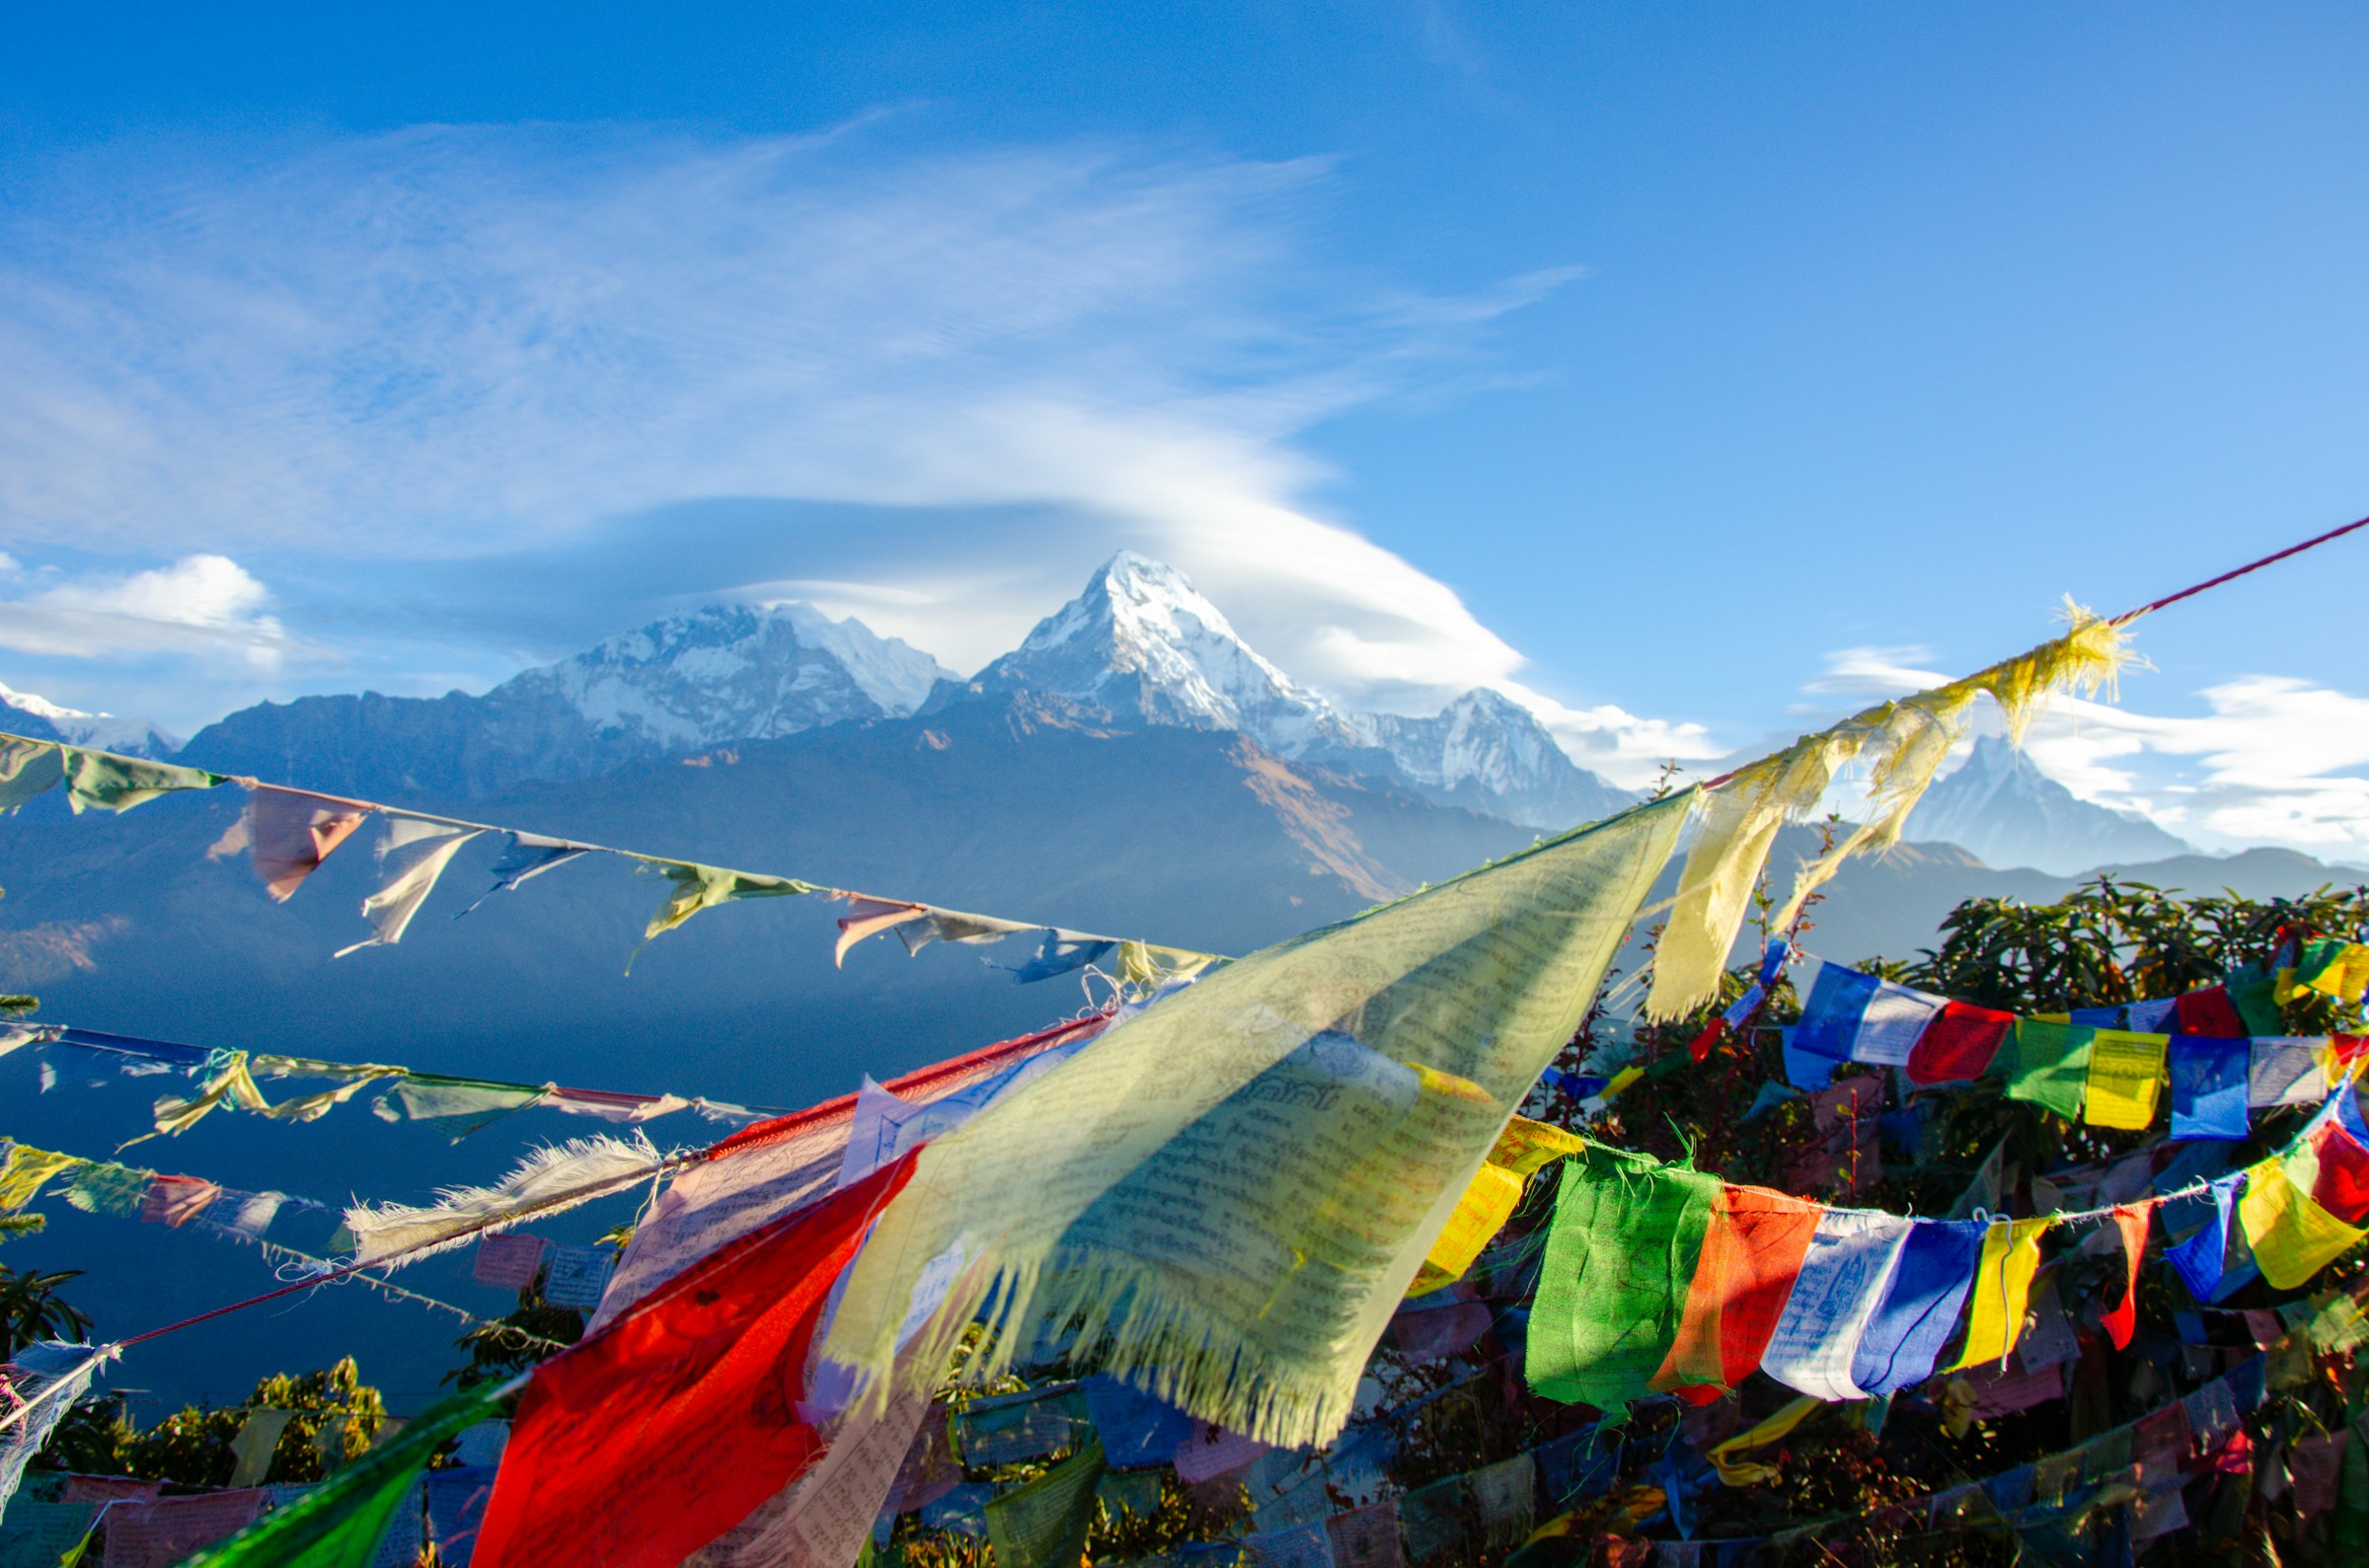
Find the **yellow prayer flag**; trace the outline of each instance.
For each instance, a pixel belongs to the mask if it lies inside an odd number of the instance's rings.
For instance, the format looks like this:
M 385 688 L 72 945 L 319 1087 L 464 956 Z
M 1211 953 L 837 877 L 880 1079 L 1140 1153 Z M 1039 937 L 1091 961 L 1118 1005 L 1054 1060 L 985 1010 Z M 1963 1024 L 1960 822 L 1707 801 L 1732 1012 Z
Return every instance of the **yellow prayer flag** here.
M 1993 1224 L 1986 1232 L 1977 1266 L 1971 1318 L 1962 1355 L 1949 1370 L 2005 1360 L 2019 1339 L 2027 1308 L 2030 1287 L 2040 1261 L 2039 1241 L 2052 1220 L 2043 1217 Z
M 1525 1177 L 1557 1159 L 1578 1153 L 1585 1147 L 1585 1141 L 1579 1136 L 1551 1125 L 1516 1116 L 1509 1121 L 1489 1157 L 1489 1162 Z
M 1474 1177 L 1437 1239 L 1433 1243 L 1408 1295 L 1412 1297 L 1427 1294 L 1461 1278 L 1510 1218 L 1526 1186 L 1523 1176 L 1493 1163 L 1485 1163 Z
M 2304 989 L 2319 991 L 2347 1003 L 2358 1004 L 2369 989 L 2369 945 L 2347 943 L 2338 958 L 2304 983 Z
M 2083 1118 L 2088 1125 L 2132 1130 L 2145 1129 L 2154 1119 L 2168 1052 L 2169 1036 L 2101 1028 L 2095 1032 L 2088 1069 Z
M 75 1157 L 15 1144 L 9 1151 L 5 1163 L 0 1165 L 0 1213 L 14 1212 L 30 1202 L 46 1181 L 63 1170 L 83 1162 Z
M 2273 1156 L 2249 1168 L 2239 1210 L 2241 1225 L 2263 1277 L 2276 1289 L 2294 1289 L 2369 1235 L 2369 1232 L 2345 1224 L 2325 1210 L 2291 1179 L 2283 1162 Z
M 1707 1456 L 1726 1486 L 1738 1487 L 1776 1478 L 1780 1471 L 1772 1464 L 1744 1460 L 1741 1456 L 1784 1439 L 1810 1414 L 1824 1407 L 1818 1398 L 1801 1397 L 1786 1405 L 1750 1429 L 1716 1445 Z

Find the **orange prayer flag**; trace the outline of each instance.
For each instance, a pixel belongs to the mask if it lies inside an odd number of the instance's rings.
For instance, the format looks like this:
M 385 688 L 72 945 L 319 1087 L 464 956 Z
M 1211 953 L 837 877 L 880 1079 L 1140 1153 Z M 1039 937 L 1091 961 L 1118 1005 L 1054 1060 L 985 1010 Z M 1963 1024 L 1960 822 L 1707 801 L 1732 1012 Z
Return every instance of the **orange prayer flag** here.
M 1732 1388 L 1755 1370 L 1784 1310 L 1824 1207 L 1769 1189 L 1729 1185 L 1722 1187 L 1715 1203 L 1676 1337 L 1649 1385 L 1665 1392 L 1706 1385 Z

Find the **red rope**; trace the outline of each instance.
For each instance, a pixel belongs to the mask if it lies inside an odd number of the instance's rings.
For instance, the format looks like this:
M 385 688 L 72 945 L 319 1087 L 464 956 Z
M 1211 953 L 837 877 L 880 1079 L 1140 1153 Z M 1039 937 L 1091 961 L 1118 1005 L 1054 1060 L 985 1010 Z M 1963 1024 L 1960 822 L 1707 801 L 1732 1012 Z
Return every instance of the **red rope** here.
M 163 1326 L 149 1330 L 116 1342 L 118 1350 L 297 1292 L 332 1283 L 377 1265 L 357 1263 L 333 1270 L 317 1277 L 300 1281 L 252 1298 L 226 1305 Z
M 2283 560 L 2369 526 L 2369 517 L 2364 517 L 2279 551 L 2112 618 L 2109 625 L 2120 626 Z M 1744 770 L 1739 767 L 1707 782 L 1699 787 L 1708 790 L 1728 783 Z

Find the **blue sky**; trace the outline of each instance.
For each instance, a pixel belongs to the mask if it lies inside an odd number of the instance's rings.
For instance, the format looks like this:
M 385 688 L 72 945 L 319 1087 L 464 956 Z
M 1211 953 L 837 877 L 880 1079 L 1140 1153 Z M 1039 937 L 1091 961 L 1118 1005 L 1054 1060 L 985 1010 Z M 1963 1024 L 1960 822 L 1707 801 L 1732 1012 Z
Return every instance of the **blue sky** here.
M 0 67 L 0 679 L 81 707 L 142 711 L 186 730 L 237 704 L 310 690 L 473 691 L 665 608 L 728 594 L 810 598 L 970 668 L 1009 644 L 1119 545 L 1177 561 L 1285 668 L 1348 701 L 1415 709 L 1485 680 L 1530 696 L 1578 757 L 1626 781 L 1663 755 L 1746 751 L 1926 672 L 1959 673 L 2039 638 L 2061 594 L 2119 609 L 2368 510 L 2369 18 L 2352 9 L 1458 6 L 413 7 L 378 16 L 249 6 L 232 19 L 156 6 L 22 16 Z M 2260 840 L 2369 854 L 2369 699 L 2354 611 L 2369 541 L 2354 540 L 2149 622 L 2121 709 L 2072 709 L 2034 743 L 2052 772 L 2215 848 Z

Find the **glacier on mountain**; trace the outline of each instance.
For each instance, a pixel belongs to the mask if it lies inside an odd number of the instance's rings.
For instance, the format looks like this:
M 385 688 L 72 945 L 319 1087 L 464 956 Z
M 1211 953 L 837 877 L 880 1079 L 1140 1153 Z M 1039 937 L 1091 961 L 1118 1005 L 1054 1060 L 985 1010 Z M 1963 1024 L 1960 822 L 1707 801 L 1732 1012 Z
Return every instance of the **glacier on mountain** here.
M 31 725 L 15 719 L 0 726 L 35 733 L 35 738 L 49 739 L 129 755 L 164 758 L 180 748 L 181 741 L 143 718 L 88 712 L 58 705 L 35 694 L 21 692 L 0 683 L 0 706 L 38 721 Z

